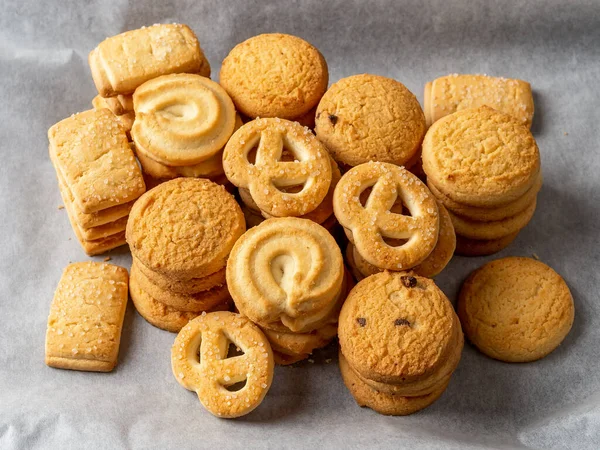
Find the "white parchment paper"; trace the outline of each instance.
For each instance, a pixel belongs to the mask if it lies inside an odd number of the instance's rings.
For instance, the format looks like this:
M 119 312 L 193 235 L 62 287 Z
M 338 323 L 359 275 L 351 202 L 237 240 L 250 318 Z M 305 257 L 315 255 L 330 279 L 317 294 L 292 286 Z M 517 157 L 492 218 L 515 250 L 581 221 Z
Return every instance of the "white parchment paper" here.
M 515 448 L 600 449 L 600 87 L 600 2 L 596 1 L 348 1 L 309 0 L 292 2 L 247 0 L 175 1 L 63 1 L 5 0 L 0 3 L 0 256 L 0 449 L 67 448 L 409 448 L 414 449 Z M 491 360 L 467 345 L 461 362 L 444 396 L 431 407 L 410 417 L 388 418 L 357 407 L 340 378 L 334 346 L 315 355 L 314 362 L 276 370 L 274 383 L 264 403 L 253 414 L 235 421 L 218 420 L 205 411 L 194 395 L 179 386 L 171 373 L 169 355 L 174 335 L 151 327 L 128 305 L 118 366 L 112 374 L 97 374 L 56 370 L 44 366 L 44 337 L 49 306 L 63 267 L 72 261 L 87 260 L 72 233 L 65 211 L 56 209 L 62 203 L 47 152 L 47 128 L 73 113 L 90 108 L 95 91 L 87 63 L 87 53 L 107 36 L 154 23 L 175 21 L 189 24 L 196 32 L 217 76 L 221 61 L 235 44 L 257 33 L 279 31 L 298 35 L 318 46 L 328 61 L 332 82 L 351 74 L 367 72 L 394 77 L 409 87 L 421 99 L 424 82 L 449 73 L 485 73 L 529 80 L 535 91 L 536 112 L 533 129 L 541 150 L 545 178 L 534 219 L 507 250 L 488 258 L 455 258 L 437 282 L 453 301 L 464 277 L 487 260 L 501 256 L 536 254 L 566 278 L 575 298 L 576 318 L 572 331 L 559 349 L 543 360 L 528 364 L 507 364 Z M 111 252 L 113 262 L 129 268 L 130 257 L 126 248 Z

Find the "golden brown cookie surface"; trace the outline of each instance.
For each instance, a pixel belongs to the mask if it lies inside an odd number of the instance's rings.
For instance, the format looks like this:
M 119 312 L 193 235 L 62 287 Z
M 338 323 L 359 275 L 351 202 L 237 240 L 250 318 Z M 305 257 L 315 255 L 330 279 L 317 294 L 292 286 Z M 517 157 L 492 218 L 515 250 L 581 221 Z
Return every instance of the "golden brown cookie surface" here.
M 342 352 L 354 369 L 366 378 L 385 383 L 402 383 L 425 378 L 435 371 L 450 352 L 456 328 L 455 314 L 451 304 L 441 290 L 429 279 L 408 273 L 383 272 L 364 279 L 357 284 L 347 298 L 340 313 L 338 334 Z
M 466 335 L 477 348 L 490 357 L 508 362 L 528 362 L 542 358 L 554 350 L 562 341 L 570 331 L 574 318 L 574 307 L 572 295 L 565 281 L 553 270 L 541 262 L 529 258 L 517 257 L 508 257 L 489 262 L 472 273 L 464 283 L 459 294 L 458 313 Z
M 376 75 L 362 74 L 344 78 L 333 84 L 323 97 L 318 105 L 315 123 L 315 129 L 317 136 L 326 146 L 336 161 L 352 166 L 371 161 L 379 161 L 402 165 L 406 164 L 417 153 L 426 130 L 423 112 L 415 96 L 402 84 L 392 79 Z
M 220 83 L 232 98 L 238 110 L 249 117 L 276 117 L 293 120 L 303 115 L 316 105 L 328 86 L 328 71 L 326 62 L 320 52 L 312 45 L 300 38 L 285 34 L 273 33 L 255 36 L 235 46 L 223 62 L 220 72 Z
M 178 178 L 161 184 L 149 191 L 137 201 L 131 211 L 127 226 L 127 240 L 133 254 L 149 269 L 182 280 L 201 277 L 216 272 L 223 267 L 231 249 L 237 239 L 245 230 L 245 222 L 243 214 L 235 199 L 223 187 L 205 179 L 185 178 Z
M 479 108 L 462 110 L 441 119 L 432 125 L 428 131 L 423 142 L 422 154 L 423 168 L 429 181 L 442 192 L 456 202 L 474 206 L 488 207 L 502 205 L 514 201 L 524 194 L 534 184 L 540 169 L 540 159 L 538 147 L 529 129 L 510 116 L 483 105 Z

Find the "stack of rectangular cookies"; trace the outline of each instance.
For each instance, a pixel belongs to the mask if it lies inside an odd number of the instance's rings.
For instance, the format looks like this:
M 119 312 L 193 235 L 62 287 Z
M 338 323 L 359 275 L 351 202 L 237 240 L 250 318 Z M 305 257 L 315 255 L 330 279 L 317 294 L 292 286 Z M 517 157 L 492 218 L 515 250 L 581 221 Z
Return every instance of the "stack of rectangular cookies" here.
M 73 229 L 77 238 L 88 255 L 97 255 L 125 244 L 125 230 L 129 212 L 135 200 L 145 192 L 145 184 L 140 169 L 128 144 L 127 136 L 116 117 L 106 109 L 97 111 L 91 110 L 76 114 L 54 125 L 49 131 L 49 154 L 56 171 L 60 190 Z

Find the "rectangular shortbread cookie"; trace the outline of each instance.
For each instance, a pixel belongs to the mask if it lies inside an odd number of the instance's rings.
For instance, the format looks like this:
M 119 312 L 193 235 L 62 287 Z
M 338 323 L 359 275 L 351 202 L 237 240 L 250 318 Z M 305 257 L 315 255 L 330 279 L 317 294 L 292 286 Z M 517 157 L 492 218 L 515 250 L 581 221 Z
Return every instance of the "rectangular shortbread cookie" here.
M 481 75 L 454 74 L 438 78 L 426 84 L 424 95 L 425 106 L 424 111 L 428 126 L 440 119 L 459 110 L 470 108 L 475 108 L 486 105 L 505 113 L 511 115 L 530 128 L 533 119 L 534 109 L 533 97 L 530 84 L 521 80 Z
M 199 43 L 196 36 L 188 26 L 179 24 L 158 24 L 152 26 L 130 31 L 108 38 L 99 44 L 89 55 L 88 59 L 93 79 L 99 93 L 103 97 L 110 97 L 120 94 L 124 95 L 133 93 L 136 88 L 146 81 L 162 75 L 174 73 L 196 73 L 200 72 L 203 60 Z
M 95 110 L 104 109 L 109 109 L 115 116 L 126 132 L 126 134 L 130 132 L 134 122 L 135 118 L 135 114 L 133 110 L 129 111 L 124 111 L 120 113 L 115 112 L 109 104 L 111 100 L 118 98 L 118 97 L 109 98 L 105 98 L 97 96 L 92 100 L 92 104 Z
M 75 204 L 80 211 L 88 214 L 126 203 L 136 199 L 145 192 L 144 180 L 134 155 L 129 145 L 126 134 L 115 116 L 107 109 L 86 111 L 72 116 L 52 126 L 48 132 L 51 157 L 65 184 L 72 193 Z
M 118 116 L 133 111 L 133 99 L 132 95 L 120 95 L 113 97 L 104 98 L 97 94 L 92 101 L 92 105 L 94 106 L 94 109 L 100 109 L 105 108 L 110 109 L 112 113 Z
M 64 369 L 107 372 L 112 370 L 117 363 L 122 327 L 128 296 L 128 273 L 126 269 L 111 264 L 92 262 L 80 262 L 71 264 L 65 268 L 55 293 L 48 320 L 45 349 L 45 361 L 48 366 Z

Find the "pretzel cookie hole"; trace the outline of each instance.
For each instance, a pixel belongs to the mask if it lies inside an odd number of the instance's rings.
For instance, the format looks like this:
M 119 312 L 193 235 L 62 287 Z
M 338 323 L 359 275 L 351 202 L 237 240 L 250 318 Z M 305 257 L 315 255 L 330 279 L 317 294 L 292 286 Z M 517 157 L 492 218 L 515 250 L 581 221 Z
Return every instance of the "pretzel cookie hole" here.
M 395 248 L 400 247 L 408 243 L 410 239 L 401 239 L 389 237 L 382 235 L 382 239 L 384 243 L 390 247 Z

